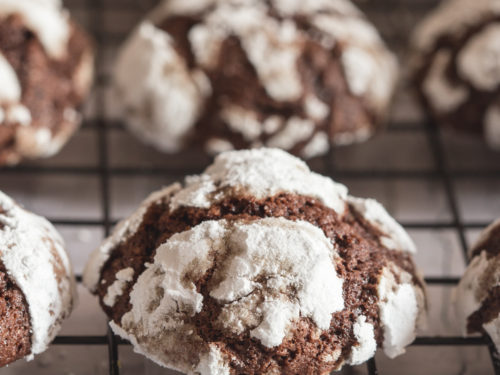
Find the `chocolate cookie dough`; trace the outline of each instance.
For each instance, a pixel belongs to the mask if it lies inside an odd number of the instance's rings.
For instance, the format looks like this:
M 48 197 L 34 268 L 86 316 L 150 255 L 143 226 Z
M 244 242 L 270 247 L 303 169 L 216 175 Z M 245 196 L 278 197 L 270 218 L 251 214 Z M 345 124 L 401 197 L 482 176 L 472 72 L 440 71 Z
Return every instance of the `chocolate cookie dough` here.
M 500 0 L 447 0 L 442 3 L 438 9 L 433 12 L 417 27 L 413 39 L 413 52 L 411 58 L 414 83 L 422 103 L 437 123 L 445 128 L 464 133 L 482 135 L 491 147 L 500 149 Z
M 0 368 L 20 358 L 32 359 L 34 355 L 45 351 L 60 329 L 62 322 L 71 312 L 75 296 L 75 288 L 74 279 L 68 257 L 65 252 L 63 241 L 52 225 L 44 219 L 24 210 L 0 191 Z
M 84 32 L 70 20 L 68 13 L 57 0 L 46 1 L 32 0 L 0 0 L 0 165 L 15 164 L 25 158 L 34 158 L 47 157 L 56 154 L 79 126 L 80 116 L 77 109 L 89 90 L 93 73 L 93 53 L 88 38 Z
M 268 0 L 203 0 L 199 1 L 169 0 L 160 5 L 133 32 L 119 54 L 114 75 L 114 91 L 117 107 L 125 122 L 139 138 L 165 152 L 175 152 L 187 148 L 200 148 L 211 154 L 229 150 L 264 146 L 280 148 L 307 158 L 327 153 L 331 143 L 344 144 L 364 141 L 374 133 L 384 118 L 393 92 L 397 74 L 397 60 L 387 49 L 376 30 L 349 0 Z
M 223 152 L 202 175 L 188 177 L 184 185 L 175 184 L 151 195 L 131 217 L 121 222 L 112 235 L 93 253 L 84 273 L 84 283 L 97 295 L 115 333 L 132 342 L 136 350 L 162 365 L 189 374 L 327 374 L 347 364 L 359 364 L 371 358 L 380 346 L 389 357 L 396 357 L 414 339 L 417 322 L 424 311 L 424 285 L 412 260 L 415 247 L 408 235 L 375 200 L 349 197 L 346 187 L 310 171 L 305 163 L 278 149 Z

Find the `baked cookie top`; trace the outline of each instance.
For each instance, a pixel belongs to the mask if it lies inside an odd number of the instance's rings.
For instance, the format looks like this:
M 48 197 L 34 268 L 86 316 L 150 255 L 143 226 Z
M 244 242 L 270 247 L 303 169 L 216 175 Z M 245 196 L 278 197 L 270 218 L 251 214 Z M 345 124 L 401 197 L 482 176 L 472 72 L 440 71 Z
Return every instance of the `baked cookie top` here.
M 117 61 L 114 80 L 116 101 L 125 121 L 138 136 L 164 151 L 175 152 L 194 143 L 210 153 L 261 146 L 281 148 L 304 157 L 312 157 L 327 152 L 330 140 L 340 145 L 364 140 L 371 135 L 384 115 L 392 95 L 397 74 L 396 58 L 388 51 L 376 30 L 350 1 L 342 0 L 313 1 L 293 0 L 204 0 L 192 1 L 174 0 L 165 2 L 137 27 L 122 49 Z
M 133 343 L 137 350 L 160 364 L 186 373 L 217 374 L 294 374 L 299 373 L 326 374 L 346 363 L 358 364 L 372 357 L 378 345 L 391 357 L 401 354 L 414 337 L 416 324 L 424 308 L 423 283 L 411 259 L 415 246 L 407 234 L 376 201 L 351 197 L 344 186 L 310 171 L 306 164 L 281 150 L 273 149 L 221 153 L 202 175 L 187 177 L 184 186 L 175 184 L 151 195 L 131 217 L 121 222 L 114 232 L 92 256 L 84 273 L 84 283 L 98 296 L 115 332 Z

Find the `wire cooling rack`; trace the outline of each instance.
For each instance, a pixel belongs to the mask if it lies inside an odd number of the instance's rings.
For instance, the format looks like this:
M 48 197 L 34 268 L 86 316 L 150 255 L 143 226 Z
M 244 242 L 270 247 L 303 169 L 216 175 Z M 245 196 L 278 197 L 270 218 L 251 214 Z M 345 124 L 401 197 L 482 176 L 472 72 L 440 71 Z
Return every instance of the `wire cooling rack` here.
M 109 72 L 110 58 L 131 28 L 155 4 L 156 0 L 69 0 L 65 2 L 75 16 L 93 34 L 98 52 L 96 85 L 83 127 L 87 133 L 91 133 L 97 143 L 95 165 L 52 164 L 45 161 L 25 164 L 14 168 L 0 169 L 0 189 L 4 180 L 18 176 L 32 176 L 55 175 L 66 180 L 83 176 L 96 178 L 99 184 L 98 192 L 100 219 L 77 217 L 72 218 L 48 217 L 58 227 L 76 228 L 87 227 L 101 228 L 107 237 L 116 220 L 112 214 L 112 197 L 111 179 L 118 178 L 148 179 L 157 176 L 166 176 L 176 181 L 186 174 L 201 172 L 208 162 L 204 158 L 187 164 L 183 156 L 169 156 L 167 165 L 150 164 L 136 165 L 110 162 L 111 133 L 124 132 L 123 125 L 106 117 L 106 89 L 109 83 Z M 395 115 L 385 134 L 389 137 L 403 134 L 408 139 L 424 139 L 423 151 L 429 160 L 428 166 L 424 168 L 406 168 L 404 163 L 381 162 L 376 169 L 372 165 L 352 167 L 346 161 L 346 151 L 333 150 L 326 157 L 313 161 L 312 168 L 339 181 L 349 180 L 369 184 L 374 180 L 382 181 L 407 180 L 414 181 L 433 180 L 444 194 L 444 200 L 449 214 L 448 218 L 433 220 L 400 220 L 407 229 L 428 232 L 443 230 L 452 231 L 458 238 L 458 246 L 466 263 L 468 244 L 467 231 L 478 230 L 489 224 L 489 220 L 464 220 L 461 211 L 461 199 L 457 189 L 457 183 L 466 180 L 485 185 L 500 179 L 500 156 L 486 153 L 482 159 L 496 158 L 496 162 L 489 161 L 487 168 L 478 168 L 474 165 L 456 166 L 445 137 L 428 122 L 407 114 L 403 107 L 403 115 Z M 408 29 L 423 12 L 435 4 L 434 0 L 387 0 L 383 2 L 365 1 L 360 3 L 381 28 L 382 32 L 396 50 L 405 46 Z M 101 335 L 63 335 L 56 338 L 53 345 L 62 346 L 106 346 L 108 353 L 108 374 L 117 375 L 123 370 L 119 357 L 119 346 L 128 344 L 118 338 L 109 330 Z M 484 347 L 488 349 L 494 374 L 500 375 L 500 359 L 488 337 L 466 337 L 448 336 L 419 336 L 411 346 L 420 347 Z M 427 285 L 451 287 L 458 283 L 458 275 L 426 276 Z M 385 373 L 378 368 L 376 360 L 372 359 L 359 371 L 372 375 Z M 395 153 L 392 157 L 397 160 L 401 154 Z M 76 277 L 81 283 L 81 275 Z

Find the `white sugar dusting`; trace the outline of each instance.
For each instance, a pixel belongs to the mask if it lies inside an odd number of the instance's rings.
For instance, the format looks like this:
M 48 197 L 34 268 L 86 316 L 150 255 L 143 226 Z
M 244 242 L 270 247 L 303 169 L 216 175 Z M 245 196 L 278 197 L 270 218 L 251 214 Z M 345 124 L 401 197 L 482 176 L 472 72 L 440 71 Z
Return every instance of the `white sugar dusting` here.
M 375 28 L 362 17 L 342 14 L 323 14 L 319 13 L 312 18 L 313 25 L 323 32 L 333 40 L 329 44 L 342 43 L 346 46 L 342 52 L 341 59 L 345 76 L 351 93 L 357 96 L 367 98 L 371 106 L 378 112 L 384 111 L 391 99 L 398 76 L 398 64 L 394 55 L 388 51 Z
M 140 275 L 130 294 L 132 309 L 124 315 L 121 322 L 123 327 L 140 325 L 149 334 L 159 333 L 170 324 L 178 324 L 176 316 L 188 317 L 200 312 L 203 305 L 203 296 L 197 291 L 194 281 L 202 277 L 213 264 L 213 252 L 224 252 L 225 222 L 208 221 L 203 223 L 188 231 L 176 234 L 158 248 L 153 263 Z M 184 280 L 186 274 L 191 278 L 188 282 Z M 163 290 L 159 299 L 158 289 Z M 154 305 L 154 310 L 150 307 Z
M 490 238 L 490 237 L 494 230 L 500 227 L 500 218 L 499 218 L 492 223 L 486 228 L 481 232 L 480 236 L 474 245 L 471 249 L 471 250 L 475 248 L 481 248 Z M 469 252 L 469 256 L 473 255 L 472 254 L 470 250 Z
M 393 358 L 405 352 L 405 347 L 414 340 L 416 335 L 415 330 L 420 315 L 423 308 L 423 300 L 422 291 L 418 289 L 412 284 L 410 275 L 402 270 L 396 270 L 394 265 L 392 270 L 386 266 L 383 271 L 378 285 L 379 307 L 380 321 L 383 328 L 384 336 L 383 348 L 388 357 Z M 400 279 L 396 282 L 395 273 L 396 271 Z
M 250 111 L 238 106 L 228 106 L 222 110 L 221 117 L 227 124 L 231 130 L 242 135 L 247 141 L 253 141 L 258 138 L 259 138 L 262 132 L 262 124 L 257 117 L 257 115 L 254 111 Z
M 48 54 L 55 58 L 63 58 L 66 52 L 70 33 L 69 17 L 66 11 L 61 8 L 61 3 L 54 1 L 24 0 L 0 0 L 0 16 L 7 16 L 15 14 L 20 15 L 27 26 L 32 31 L 37 35 Z
M 235 194 L 253 196 L 259 199 L 283 193 L 293 193 L 312 197 L 317 199 L 340 214 L 344 213 L 347 194 L 346 187 L 318 174 L 311 172 L 304 162 L 278 149 L 255 149 L 257 150 L 233 151 L 221 154 L 215 160 L 215 161 L 203 174 L 187 178 L 185 186 L 181 191 L 174 195 L 171 201 L 171 208 L 174 209 L 180 206 L 209 207 L 214 203 L 225 197 L 224 193 L 232 190 Z
M 139 26 L 128 40 L 119 55 L 114 72 L 115 92 L 122 108 L 127 114 L 128 124 L 134 132 L 146 142 L 153 144 L 164 151 L 174 152 L 181 148 L 185 136 L 192 128 L 197 120 L 204 98 L 207 93 L 206 82 L 199 79 L 199 75 L 189 71 L 184 61 L 177 53 L 168 34 L 153 25 L 150 21 L 145 21 Z
M 496 0 L 448 0 L 442 2 L 438 9 L 430 14 L 425 20 L 418 25 L 413 36 L 413 46 L 424 54 L 433 48 L 438 38 L 443 35 L 450 35 L 457 39 L 463 36 L 467 29 L 483 19 L 500 13 L 500 3 Z
M 465 336 L 467 332 L 466 326 L 468 317 L 477 310 L 478 310 L 482 302 L 482 298 L 479 298 L 478 292 L 482 287 L 483 276 L 488 268 L 489 264 L 487 253 L 483 251 L 482 253 L 472 259 L 460 281 L 459 285 L 454 291 L 454 297 L 453 297 L 456 316 L 462 332 Z M 484 296 L 488 293 L 480 293 Z
M 348 361 L 349 365 L 358 365 L 366 361 L 374 356 L 377 348 L 377 345 L 374 334 L 374 328 L 372 324 L 367 322 L 365 316 L 360 315 L 354 324 L 353 329 L 354 334 L 358 343 L 357 345 L 353 347 L 351 351 L 351 355 Z
M 118 223 L 112 234 L 101 245 L 101 246 L 92 253 L 83 273 L 83 282 L 90 291 L 95 291 L 98 284 L 102 267 L 109 257 L 112 250 L 121 243 L 125 241 L 133 235 L 138 230 L 144 215 L 149 207 L 154 204 L 164 201 L 168 202 L 169 197 L 175 192 L 180 190 L 180 184 L 173 184 L 159 191 L 152 193 L 129 218 L 125 219 Z
M 0 52 L 0 82 L 3 82 L 0 86 L 0 102 L 16 102 L 20 100 L 21 94 L 21 87 L 17 77 L 17 75 L 13 68 L 3 55 Z
M 354 47 L 347 47 L 341 57 L 342 64 L 345 72 L 351 93 L 355 95 L 361 96 L 365 94 L 370 88 L 372 81 L 377 76 L 377 65 L 375 64 L 368 51 L 358 47 L 352 46 Z
M 298 32 L 294 23 L 287 20 L 281 22 L 268 15 L 266 5 L 253 2 L 229 2 L 219 4 L 212 12 L 205 16 L 204 22 L 191 31 L 190 38 L 193 43 L 194 53 L 200 64 L 209 67 L 214 66 L 222 41 L 231 35 L 236 35 L 240 40 L 242 45 L 269 95 L 278 100 L 297 100 L 302 93 L 302 86 L 297 68 L 297 63 L 301 46 L 298 42 Z
M 269 301 L 265 301 L 260 307 L 263 316 L 262 321 L 258 326 L 251 331 L 251 337 L 255 338 L 261 342 L 265 347 L 272 348 L 278 346 L 281 344 L 292 321 L 298 318 L 300 314 L 299 305 L 291 304 L 287 301 L 277 300 L 274 299 Z
M 327 134 L 321 130 L 315 134 L 302 150 L 302 156 L 307 159 L 315 157 L 325 153 L 328 151 L 330 145 L 330 141 Z
M 223 281 L 210 293 L 211 297 L 225 303 L 232 303 L 232 309 L 238 306 L 240 299 L 260 289 L 265 301 L 260 308 L 262 312 L 262 322 L 250 333 L 268 347 L 273 347 L 281 344 L 290 323 L 301 316 L 310 317 L 321 330 L 329 329 L 332 314 L 343 309 L 342 285 L 343 281 L 336 275 L 335 264 L 337 256 L 330 242 L 319 228 L 305 222 L 292 222 L 283 218 L 262 219 L 250 225 L 236 224 L 227 241 L 232 252 L 227 264 Z M 256 281 L 260 278 L 273 280 L 262 286 Z M 295 296 L 289 296 L 289 289 L 296 289 Z
M 352 15 L 359 15 L 359 11 L 354 5 L 354 4 L 347 0 L 272 0 L 273 5 L 277 8 L 280 13 L 288 16 L 296 14 L 308 15 L 320 12 L 327 12 L 342 13 Z
M 283 129 L 268 140 L 265 146 L 279 148 L 286 150 L 290 150 L 298 143 L 306 140 L 311 137 L 315 129 L 315 125 L 313 121 L 308 119 L 302 119 L 298 117 L 292 117 L 287 122 Z
M 416 253 L 416 246 L 406 231 L 390 216 L 382 205 L 373 199 L 364 199 L 352 197 L 348 197 L 348 202 L 368 221 L 382 232 L 381 243 L 388 248 L 393 250 L 406 251 L 412 253 Z
M 357 129 L 356 131 L 337 133 L 335 136 L 334 141 L 336 145 L 346 145 L 351 144 L 355 142 L 362 142 L 368 139 L 373 134 L 373 130 L 367 126 Z
M 195 371 L 200 374 L 207 375 L 230 375 L 230 368 L 224 360 L 220 351 L 213 343 L 210 347 L 209 352 L 201 356 L 199 364 L 197 366 Z
M 104 304 L 111 307 L 115 304 L 117 298 L 123 294 L 123 290 L 127 283 L 133 280 L 134 271 L 132 267 L 128 267 L 117 272 L 115 276 L 116 278 L 115 282 L 109 286 L 106 294 L 103 299 Z
M 473 36 L 471 38 L 459 53 L 457 64 L 460 75 L 471 83 L 475 87 L 484 91 L 492 91 L 498 88 L 500 81 L 500 24 L 493 23 L 480 32 Z
M 335 266 L 338 256 L 331 243 L 320 229 L 306 222 L 295 222 L 280 218 L 266 218 L 248 224 L 244 222 L 210 221 L 204 222 L 188 231 L 176 234 L 158 248 L 153 263 L 140 275 L 130 294 L 132 309 L 123 316 L 120 325 L 127 337 L 131 336 L 141 352 L 150 353 L 161 364 L 169 367 L 173 359 L 170 354 L 170 342 L 145 340 L 144 337 L 158 337 L 169 331 L 172 335 L 190 330 L 188 319 L 202 310 L 204 298 L 197 290 L 195 281 L 203 277 L 218 258 L 213 278 L 220 281 L 211 288 L 210 295 L 221 303 L 221 315 L 240 309 L 239 321 L 233 320 L 234 327 L 225 326 L 232 332 L 246 330 L 268 347 L 280 345 L 295 320 L 301 317 L 310 317 L 319 328 L 324 330 L 329 328 L 333 313 L 344 309 L 342 280 L 338 277 Z M 224 368 L 220 355 L 211 348 L 208 354 L 202 355 L 197 368 L 214 371 L 213 364 L 218 363 L 218 368 Z M 248 303 L 252 296 L 258 297 L 253 303 Z M 216 372 L 200 372 L 204 374 L 219 374 Z M 199 340 L 195 335 L 190 340 Z
M 500 349 L 500 315 L 489 322 L 485 324 L 483 324 L 483 327 L 486 332 L 490 337 L 498 350 Z
M 428 74 L 423 83 L 423 91 L 430 99 L 430 105 L 435 108 L 438 112 L 444 113 L 452 111 L 459 107 L 467 99 L 469 94 L 467 88 L 463 86 L 453 85 L 448 81 L 445 72 L 450 62 L 451 54 L 449 51 L 439 51 L 434 58 Z
M 0 192 L 0 210 L 4 211 L 0 216 L 0 241 L 1 245 L 0 259 L 9 275 L 23 293 L 28 306 L 31 323 L 31 352 L 27 359 L 32 359 L 33 355 L 43 352 L 59 331 L 63 319 L 69 315 L 76 297 L 74 279 L 69 259 L 64 249 L 63 240 L 51 224 L 43 218 L 28 212 L 17 205 L 6 195 Z M 60 266 L 62 274 L 56 275 L 56 271 Z
M 22 126 L 29 126 L 32 120 L 31 114 L 28 108 L 21 104 L 17 104 L 8 107 L 6 111 L 6 121 L 18 124 Z
M 205 147 L 206 152 L 212 155 L 216 155 L 223 152 L 230 151 L 234 150 L 234 145 L 230 142 L 227 140 L 219 138 L 211 138 L 206 142 Z
M 330 109 L 328 105 L 314 95 L 310 93 L 305 99 L 305 109 L 308 116 L 315 120 L 319 121 L 323 120 L 327 117 L 330 112 Z
M 475 312 L 480 309 L 492 290 L 500 285 L 500 254 L 493 255 L 488 253 L 484 248 L 486 243 L 491 241 L 491 237 L 496 229 L 500 228 L 500 218 L 483 230 L 479 238 L 471 249 L 479 251 L 472 259 L 453 294 L 453 302 L 458 324 L 464 336 L 468 335 L 467 326 L 469 317 Z M 483 327 L 490 336 L 496 347 L 500 349 L 500 315 L 490 321 L 483 324 Z

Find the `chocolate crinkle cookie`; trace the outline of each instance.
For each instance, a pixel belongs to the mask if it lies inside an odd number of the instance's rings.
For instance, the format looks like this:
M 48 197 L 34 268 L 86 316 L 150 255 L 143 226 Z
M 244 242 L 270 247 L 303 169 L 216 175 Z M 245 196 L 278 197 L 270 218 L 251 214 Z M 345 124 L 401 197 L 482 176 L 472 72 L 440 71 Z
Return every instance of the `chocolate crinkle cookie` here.
M 114 77 L 114 95 L 117 109 L 131 129 L 138 137 L 164 151 L 173 153 L 186 148 L 199 148 L 210 154 L 236 149 L 266 146 L 284 149 L 295 154 L 308 158 L 326 153 L 331 143 L 346 144 L 363 141 L 370 137 L 384 118 L 393 92 L 397 74 L 396 58 L 387 49 L 376 30 L 349 0 L 168 0 L 155 9 L 134 31 L 119 54 Z
M 133 344 L 136 350 L 161 365 L 189 374 L 213 375 L 258 374 L 326 374 L 347 364 L 359 364 L 371 358 L 380 346 L 389 357 L 396 357 L 414 339 L 416 326 L 425 311 L 424 284 L 411 259 L 416 247 L 408 235 L 377 201 L 349 197 L 346 187 L 310 171 L 302 161 L 278 149 L 222 152 L 202 175 L 187 177 L 184 185 L 174 184 L 151 195 L 131 217 L 121 222 L 112 235 L 93 253 L 84 273 L 84 282 L 99 298 L 102 307 L 109 317 L 113 331 Z
M 70 314 L 76 295 L 73 274 L 61 237 L 47 220 L 24 210 L 11 199 L 0 191 L 0 367 L 24 357 L 30 361 L 35 355 L 45 351 L 60 329 L 62 321 Z
M 481 333 L 489 335 L 499 351 L 500 349 L 500 287 L 499 283 L 500 277 L 500 218 L 484 230 L 476 244 L 472 248 L 471 253 L 472 259 L 454 294 L 455 307 L 463 333 L 467 334 Z
M 93 73 L 93 53 L 88 39 L 84 32 L 71 21 L 69 15 L 58 0 L 0 0 L 0 165 L 15 164 L 25 158 L 34 158 L 47 157 L 57 153 L 80 124 L 80 116 L 77 109 L 89 90 Z
M 440 125 L 461 132 L 483 134 L 488 144 L 500 150 L 500 0 L 447 0 L 442 3 L 440 7 L 429 15 L 417 28 L 413 38 L 413 52 L 411 58 L 413 77 L 419 95 L 425 107 Z

